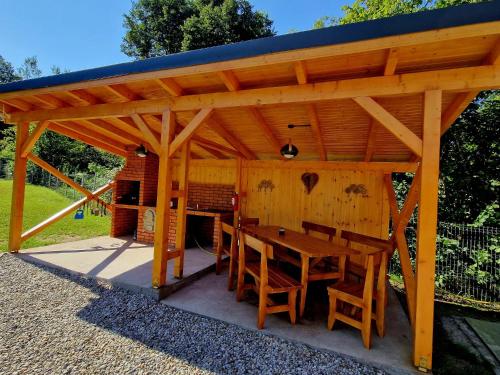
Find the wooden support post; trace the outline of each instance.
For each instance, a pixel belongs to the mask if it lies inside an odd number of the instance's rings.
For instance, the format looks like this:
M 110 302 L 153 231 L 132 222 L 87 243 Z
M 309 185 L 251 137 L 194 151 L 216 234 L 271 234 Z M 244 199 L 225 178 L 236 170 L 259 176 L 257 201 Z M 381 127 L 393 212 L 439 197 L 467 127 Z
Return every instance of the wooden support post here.
M 29 134 L 29 122 L 24 122 L 17 125 L 15 160 L 15 164 L 12 188 L 12 196 L 10 217 L 9 238 L 9 243 L 8 248 L 10 252 L 16 252 L 20 249 L 22 241 L 21 237 L 23 222 L 24 199 L 25 191 L 25 186 L 27 159 L 21 155 L 23 151 L 23 146 L 28 138 Z
M 434 292 L 437 225 L 438 187 L 439 173 L 439 158 L 442 94 L 441 90 L 425 91 L 423 130 L 423 150 L 422 154 L 419 209 L 417 233 L 416 272 L 416 309 L 414 333 L 413 338 L 414 342 L 413 353 L 414 364 L 421 370 L 426 371 L 432 369 L 432 355 L 434 308 Z
M 39 123 L 29 136 L 26 141 L 24 145 L 23 143 L 21 157 L 26 158 L 28 154 L 29 153 L 30 153 L 36 142 L 40 137 L 48 126 L 50 122 L 46 121 L 42 121 L 44 122 Z
M 169 150 L 175 131 L 176 124 L 174 111 L 168 110 L 163 113 L 162 119 L 161 139 L 159 161 L 158 183 L 157 194 L 156 217 L 154 244 L 154 253 L 152 275 L 152 283 L 153 287 L 158 288 L 166 284 L 166 277 L 168 254 L 168 246 L 170 219 L 170 202 L 172 194 L 172 180 L 171 161 L 169 157 Z
M 242 199 L 241 192 L 242 194 L 242 176 L 243 162 L 241 158 L 237 158 L 236 170 L 235 191 L 238 195 L 239 199 L 238 209 L 234 211 L 233 225 L 234 229 L 238 227 L 241 209 Z
M 185 236 L 187 215 L 186 217 L 188 194 L 188 180 L 190 157 L 190 142 L 188 141 L 181 147 L 181 160 L 178 174 L 179 186 L 179 194 L 177 208 L 176 242 L 176 249 L 179 253 L 179 256 L 175 258 L 174 269 L 174 276 L 177 278 L 183 278 L 184 253 L 185 249 Z

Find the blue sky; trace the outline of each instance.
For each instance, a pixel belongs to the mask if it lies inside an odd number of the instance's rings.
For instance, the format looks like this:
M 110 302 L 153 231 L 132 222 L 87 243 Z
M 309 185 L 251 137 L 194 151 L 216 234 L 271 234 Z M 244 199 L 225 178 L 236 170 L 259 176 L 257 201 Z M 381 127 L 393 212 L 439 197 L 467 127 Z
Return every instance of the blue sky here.
M 50 67 L 54 65 L 73 71 L 127 61 L 131 59 L 119 50 L 124 31 L 122 25 L 122 15 L 130 9 L 131 1 L 127 0 L 1 0 L 0 23 L 0 54 L 16 67 L 20 66 L 26 57 L 36 55 L 44 75 L 50 74 Z M 348 1 L 329 0 L 249 0 L 254 4 L 254 8 L 265 11 L 274 21 L 276 31 L 281 35 L 293 29 L 300 31 L 310 29 L 315 20 L 325 15 L 339 15 L 341 5 Z

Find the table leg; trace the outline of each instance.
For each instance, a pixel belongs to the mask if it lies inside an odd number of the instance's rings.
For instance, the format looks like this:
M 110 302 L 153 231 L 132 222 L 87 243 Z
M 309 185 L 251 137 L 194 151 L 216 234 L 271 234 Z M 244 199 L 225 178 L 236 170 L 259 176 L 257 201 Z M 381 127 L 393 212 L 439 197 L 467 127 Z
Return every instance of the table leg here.
M 299 313 L 299 317 L 302 318 L 304 313 L 307 293 L 308 280 L 309 266 L 309 257 L 305 255 L 301 255 L 302 262 L 301 277 L 301 281 L 302 287 L 301 291 Z

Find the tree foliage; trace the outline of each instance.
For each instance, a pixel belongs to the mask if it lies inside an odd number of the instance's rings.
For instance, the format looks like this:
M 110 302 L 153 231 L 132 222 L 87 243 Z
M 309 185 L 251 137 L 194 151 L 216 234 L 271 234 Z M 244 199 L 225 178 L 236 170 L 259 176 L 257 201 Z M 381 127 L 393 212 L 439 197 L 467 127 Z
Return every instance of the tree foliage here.
M 124 16 L 124 25 L 126 32 L 122 44 L 122 51 L 129 56 L 140 59 L 235 42 L 273 35 L 272 22 L 263 12 L 254 11 L 248 0 L 139 0 L 134 3 L 129 13 Z

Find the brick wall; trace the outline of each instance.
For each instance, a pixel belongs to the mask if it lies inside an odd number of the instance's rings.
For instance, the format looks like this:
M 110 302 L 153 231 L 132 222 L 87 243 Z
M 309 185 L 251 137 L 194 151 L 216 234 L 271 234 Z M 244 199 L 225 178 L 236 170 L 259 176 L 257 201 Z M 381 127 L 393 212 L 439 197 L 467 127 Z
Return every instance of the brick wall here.
M 135 152 L 135 147 L 131 147 L 128 151 L 126 166 L 114 177 L 117 182 L 113 192 L 113 202 L 116 203 L 117 197 L 127 193 L 129 181 L 140 181 L 139 205 L 135 208 L 124 208 L 114 207 L 111 228 L 111 236 L 117 236 L 132 235 L 136 229 L 138 242 L 154 243 L 154 232 L 148 231 L 144 228 L 144 214 L 148 208 L 155 207 L 156 203 L 158 172 L 158 157 L 150 153 L 144 158 L 136 157 Z M 231 199 L 234 189 L 233 185 L 189 183 L 188 206 L 194 208 L 198 204 L 199 208 L 223 210 L 232 210 Z M 218 224 L 218 218 L 207 217 L 199 220 L 196 230 L 201 231 L 204 237 L 213 239 L 214 247 L 218 241 L 217 231 L 214 230 L 214 225 Z M 170 215 L 169 246 L 174 248 L 176 231 L 177 211 L 172 209 Z M 178 183 L 173 181 L 173 189 L 177 189 Z

